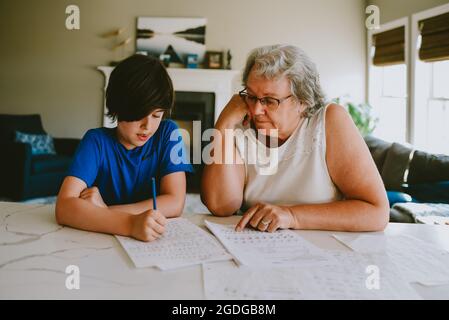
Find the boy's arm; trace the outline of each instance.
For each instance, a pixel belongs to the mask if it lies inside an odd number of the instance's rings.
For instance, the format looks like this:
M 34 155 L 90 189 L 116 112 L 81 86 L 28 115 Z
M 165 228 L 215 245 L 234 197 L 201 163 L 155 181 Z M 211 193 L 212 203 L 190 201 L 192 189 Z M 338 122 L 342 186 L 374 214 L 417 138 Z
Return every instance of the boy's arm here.
M 184 207 L 186 191 L 186 179 L 185 172 L 176 172 L 166 175 L 161 179 L 160 194 L 156 197 L 157 201 L 157 208 L 166 218 L 179 217 L 182 213 L 183 207 Z M 130 214 L 138 214 L 153 208 L 153 199 L 146 200 L 132 204 L 110 206 L 108 207 L 114 211 L 126 212 Z
M 69 176 L 64 179 L 57 199 L 55 212 L 57 223 L 85 230 L 126 236 L 130 236 L 132 232 L 132 215 L 128 213 L 97 206 L 89 201 L 79 198 L 82 191 L 87 187 L 85 182 L 77 177 Z M 146 210 L 142 210 L 140 213 Z

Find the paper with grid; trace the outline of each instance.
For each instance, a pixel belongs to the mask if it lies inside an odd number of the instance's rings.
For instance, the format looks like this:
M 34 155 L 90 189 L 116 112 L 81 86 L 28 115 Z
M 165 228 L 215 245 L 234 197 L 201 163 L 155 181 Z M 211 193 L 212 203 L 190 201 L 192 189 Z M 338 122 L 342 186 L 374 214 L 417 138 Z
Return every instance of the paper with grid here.
M 315 265 L 324 263 L 328 261 L 329 257 L 324 251 L 308 242 L 291 230 L 279 230 L 273 233 L 264 232 L 248 229 L 237 232 L 234 225 L 223 225 L 205 221 L 206 225 L 209 229 L 221 242 L 239 264 L 249 266 L 294 266 Z
M 116 237 L 137 268 L 148 267 L 155 266 L 163 270 L 173 269 L 213 261 L 228 260 L 232 258 L 214 237 L 191 222 L 183 218 L 174 218 L 168 220 L 165 233 L 157 240 L 150 242 L 142 242 L 131 238 L 120 236 Z

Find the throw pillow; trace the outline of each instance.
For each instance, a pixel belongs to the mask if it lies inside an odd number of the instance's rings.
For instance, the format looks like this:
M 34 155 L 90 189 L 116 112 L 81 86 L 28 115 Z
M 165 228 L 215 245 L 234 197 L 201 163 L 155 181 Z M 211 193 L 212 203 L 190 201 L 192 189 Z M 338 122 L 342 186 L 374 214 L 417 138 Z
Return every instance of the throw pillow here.
M 56 154 L 53 138 L 49 135 L 45 134 L 29 134 L 17 131 L 15 133 L 15 142 L 27 143 L 31 145 L 33 155 L 46 154 Z
M 412 197 L 408 194 L 403 192 L 395 191 L 387 191 L 387 195 L 390 206 L 390 208 L 393 207 L 394 204 L 398 203 L 411 202 L 413 201 Z

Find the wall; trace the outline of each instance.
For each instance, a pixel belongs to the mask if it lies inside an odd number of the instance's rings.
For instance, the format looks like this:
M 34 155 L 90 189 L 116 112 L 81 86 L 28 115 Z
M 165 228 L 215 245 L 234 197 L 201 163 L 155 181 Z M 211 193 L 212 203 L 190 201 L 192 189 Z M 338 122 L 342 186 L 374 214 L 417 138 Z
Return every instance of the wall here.
M 381 24 L 404 17 L 410 16 L 415 13 L 428 9 L 441 5 L 445 4 L 449 2 L 448 0 L 386 0 L 367 0 L 367 5 L 372 4 L 378 6 L 380 10 L 380 16 Z
M 206 32 L 206 43 L 209 50 L 231 49 L 233 57 L 233 70 L 242 68 L 247 54 L 253 47 L 276 43 L 289 43 L 298 45 L 304 49 L 318 65 L 323 85 L 329 97 L 348 94 L 358 101 L 365 98 L 365 49 L 364 10 L 365 0 L 284 0 L 280 1 L 264 0 L 229 0 L 225 1 L 209 0 L 126 0 L 41 0 L 37 1 L 21 0 L 1 0 L 0 5 L 0 19 L 2 23 L 0 30 L 0 113 L 41 113 L 45 129 L 51 134 L 58 137 L 81 137 L 88 128 L 101 126 L 102 116 L 103 76 L 94 67 L 107 64 L 119 55 L 110 50 L 113 41 L 99 36 L 105 32 L 122 27 L 128 28 L 125 34 L 135 36 L 136 16 L 206 17 L 208 21 Z M 77 31 L 65 30 L 65 7 L 70 4 L 79 5 L 81 12 L 81 29 Z M 134 42 L 128 48 L 129 53 L 134 50 Z

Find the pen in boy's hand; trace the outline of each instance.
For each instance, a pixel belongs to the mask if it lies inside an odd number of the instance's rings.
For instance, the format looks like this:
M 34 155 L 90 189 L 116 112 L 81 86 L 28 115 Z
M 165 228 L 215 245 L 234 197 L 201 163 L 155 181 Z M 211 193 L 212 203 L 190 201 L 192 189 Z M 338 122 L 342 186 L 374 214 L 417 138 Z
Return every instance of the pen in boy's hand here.
M 156 195 L 156 186 L 155 179 L 156 178 L 152 177 L 152 186 L 153 202 L 153 210 L 157 210 Z

